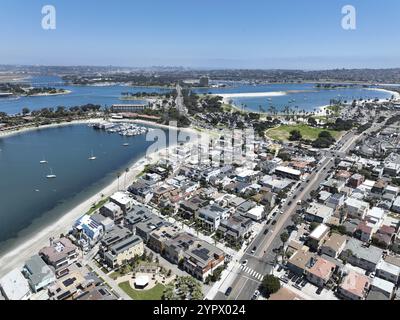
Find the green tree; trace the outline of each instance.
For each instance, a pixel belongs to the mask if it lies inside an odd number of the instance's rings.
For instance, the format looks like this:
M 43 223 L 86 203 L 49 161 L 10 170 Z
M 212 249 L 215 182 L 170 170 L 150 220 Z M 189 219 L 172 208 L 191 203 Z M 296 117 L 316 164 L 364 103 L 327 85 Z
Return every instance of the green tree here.
M 262 292 L 267 296 L 269 296 L 279 291 L 281 287 L 280 282 L 278 278 L 272 275 L 266 275 L 263 280 L 260 287 Z

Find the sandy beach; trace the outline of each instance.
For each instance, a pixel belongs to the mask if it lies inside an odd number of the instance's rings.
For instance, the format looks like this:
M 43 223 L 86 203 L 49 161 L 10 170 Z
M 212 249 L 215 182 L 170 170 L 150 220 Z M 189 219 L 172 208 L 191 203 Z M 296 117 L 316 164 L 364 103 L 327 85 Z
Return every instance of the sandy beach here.
M 90 210 L 93 205 L 101 200 L 101 195 L 107 197 L 118 191 L 118 179 L 115 180 L 97 193 L 64 214 L 56 223 L 44 227 L 42 230 L 26 241 L 0 257 L 0 277 L 12 270 L 18 267 L 22 267 L 25 261 L 35 254 L 37 254 L 40 249 L 49 244 L 49 237 L 59 237 L 60 234 L 67 233 L 71 228 L 74 222 L 81 216 Z M 135 180 L 139 174 L 143 171 L 146 165 L 158 162 L 163 156 L 167 154 L 168 150 L 176 146 L 170 146 L 167 148 L 163 149 L 148 156 L 144 156 L 131 166 L 126 179 L 131 182 Z M 135 120 L 134 122 L 171 129 L 178 129 L 173 127 L 160 125 L 146 121 Z M 72 123 L 57 124 L 48 126 L 46 128 L 65 125 L 95 122 L 99 120 L 90 120 L 88 121 L 79 121 Z M 19 131 L 9 134 L 19 134 L 23 132 L 45 128 L 44 126 L 39 128 L 31 128 L 23 131 Z M 200 134 L 193 129 L 179 128 L 179 130 L 183 130 L 188 132 L 195 133 L 196 137 Z M 198 139 L 194 139 L 189 144 L 195 143 Z
M 282 91 L 278 92 L 264 92 L 244 93 L 240 93 L 220 94 L 213 94 L 213 95 L 222 97 L 223 99 L 223 103 L 228 104 L 230 99 L 233 98 L 242 98 L 251 97 L 249 98 L 256 97 L 274 97 L 283 96 L 287 95 L 287 93 Z

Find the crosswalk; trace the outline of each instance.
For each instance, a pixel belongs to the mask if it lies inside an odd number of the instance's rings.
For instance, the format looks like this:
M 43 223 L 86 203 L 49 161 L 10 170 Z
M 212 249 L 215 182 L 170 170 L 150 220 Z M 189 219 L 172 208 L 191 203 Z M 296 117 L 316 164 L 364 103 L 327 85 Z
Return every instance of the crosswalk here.
M 252 269 L 246 266 L 241 265 L 240 267 L 240 271 L 241 270 L 253 277 L 260 281 L 262 281 L 264 277 L 263 275 Z

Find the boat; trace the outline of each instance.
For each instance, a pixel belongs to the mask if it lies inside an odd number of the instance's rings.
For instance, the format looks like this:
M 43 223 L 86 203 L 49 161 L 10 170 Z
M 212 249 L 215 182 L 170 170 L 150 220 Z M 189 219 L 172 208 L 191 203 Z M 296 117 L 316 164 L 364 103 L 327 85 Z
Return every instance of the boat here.
M 48 179 L 55 179 L 57 176 L 55 174 L 54 175 L 52 170 L 50 167 L 50 174 L 45 177 Z
M 129 146 L 129 143 L 124 143 L 123 146 L 125 147 Z
M 93 155 L 93 151 L 92 150 L 91 157 L 87 158 L 92 161 L 93 161 L 97 159 L 98 158 Z
M 45 159 L 43 156 L 43 160 L 40 161 L 40 164 L 46 164 L 49 162 L 46 160 Z

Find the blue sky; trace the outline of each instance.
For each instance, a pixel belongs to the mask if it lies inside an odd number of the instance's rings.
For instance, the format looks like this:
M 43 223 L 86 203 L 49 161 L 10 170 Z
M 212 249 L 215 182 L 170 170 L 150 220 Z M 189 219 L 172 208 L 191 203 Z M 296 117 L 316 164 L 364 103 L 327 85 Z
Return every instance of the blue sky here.
M 347 67 L 400 67 L 399 18 L 400 0 L 278 0 L 204 0 L 200 1 L 184 0 L 49 0 L 45 1 L 31 0 L 0 0 L 0 33 L 2 44 L 0 48 L 0 64 L 86 65 L 150 66 L 163 65 L 199 67 L 274 68 L 322 69 Z M 41 7 L 48 4 L 54 5 L 57 11 L 57 29 L 49 31 L 41 29 Z M 352 4 L 357 9 L 357 30 L 347 31 L 341 28 L 342 6 Z

